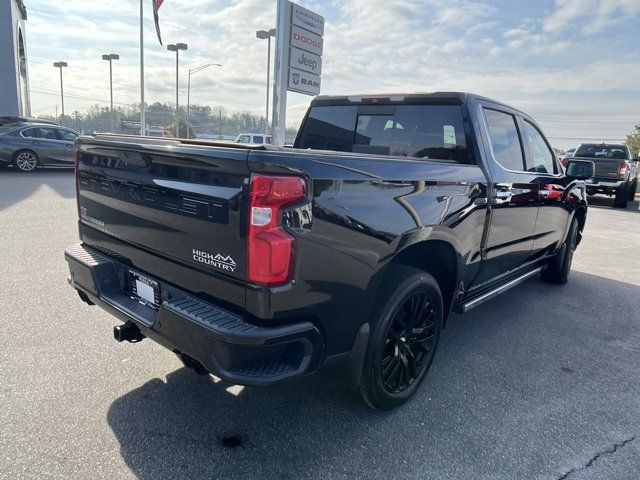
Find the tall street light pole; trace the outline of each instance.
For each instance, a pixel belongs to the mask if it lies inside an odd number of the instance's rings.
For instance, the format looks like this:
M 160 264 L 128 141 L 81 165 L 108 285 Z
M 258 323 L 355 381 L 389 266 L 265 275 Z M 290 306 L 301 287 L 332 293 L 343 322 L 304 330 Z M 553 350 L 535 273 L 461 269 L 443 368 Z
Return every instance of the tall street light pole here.
M 67 62 L 61 61 L 59 62 L 54 62 L 53 65 L 55 68 L 59 68 L 60 74 L 60 78 L 61 100 L 61 104 L 62 108 L 61 119 L 65 116 L 64 109 L 64 98 L 63 79 L 62 68 L 66 67 L 68 66 Z
M 188 45 L 184 43 L 168 44 L 167 47 L 168 51 L 176 52 L 176 132 L 176 137 L 179 137 L 179 50 L 188 50 Z
M 189 69 L 188 80 L 188 85 L 187 108 L 187 117 L 186 121 L 187 127 L 187 138 L 190 138 L 190 95 L 191 75 L 199 72 L 207 68 L 214 66 L 222 67 L 222 64 L 212 63 Z
M 269 124 L 270 84 L 270 68 L 271 60 L 270 62 L 271 46 L 271 38 L 276 36 L 276 29 L 271 29 L 269 30 L 258 30 L 256 33 L 256 37 L 260 39 L 268 39 L 267 71 L 267 85 L 266 108 L 265 127 L 264 131 L 266 137 L 269 131 Z
M 140 123 L 140 136 L 146 136 L 146 114 L 145 95 L 144 72 L 144 24 L 143 20 L 144 16 L 143 0 L 140 0 L 139 12 L 140 26 L 139 30 L 140 34 L 140 106 L 141 110 Z
M 115 133 L 115 119 L 113 101 L 113 84 L 112 65 L 112 61 L 120 58 L 118 54 L 106 54 L 102 55 L 102 59 L 109 62 L 110 89 L 110 102 L 111 124 L 111 131 Z

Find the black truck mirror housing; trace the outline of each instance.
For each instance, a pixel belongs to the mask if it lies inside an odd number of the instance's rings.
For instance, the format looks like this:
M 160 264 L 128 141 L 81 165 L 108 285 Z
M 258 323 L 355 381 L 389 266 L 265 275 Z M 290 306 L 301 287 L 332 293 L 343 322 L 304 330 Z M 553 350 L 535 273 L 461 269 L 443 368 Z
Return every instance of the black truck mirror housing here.
M 584 180 L 595 177 L 595 165 L 593 161 L 572 159 L 568 159 L 566 166 L 566 172 L 567 176 L 580 180 Z

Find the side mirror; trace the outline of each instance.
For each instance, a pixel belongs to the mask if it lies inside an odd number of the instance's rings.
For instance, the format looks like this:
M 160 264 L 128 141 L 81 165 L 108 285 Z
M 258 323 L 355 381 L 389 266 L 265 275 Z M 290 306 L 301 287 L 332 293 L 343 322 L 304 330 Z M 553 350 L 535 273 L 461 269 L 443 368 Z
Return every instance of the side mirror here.
M 584 160 L 568 159 L 566 165 L 566 176 L 579 180 L 586 180 L 595 177 L 595 163 L 592 161 Z

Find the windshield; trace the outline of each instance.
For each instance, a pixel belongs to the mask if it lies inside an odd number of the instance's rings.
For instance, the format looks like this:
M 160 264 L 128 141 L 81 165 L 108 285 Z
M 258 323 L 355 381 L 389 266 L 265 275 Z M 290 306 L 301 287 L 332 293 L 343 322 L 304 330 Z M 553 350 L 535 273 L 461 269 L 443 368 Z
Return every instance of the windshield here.
M 626 159 L 630 159 L 628 148 L 624 145 L 581 145 L 576 151 L 573 156 L 575 157 L 592 158 Z

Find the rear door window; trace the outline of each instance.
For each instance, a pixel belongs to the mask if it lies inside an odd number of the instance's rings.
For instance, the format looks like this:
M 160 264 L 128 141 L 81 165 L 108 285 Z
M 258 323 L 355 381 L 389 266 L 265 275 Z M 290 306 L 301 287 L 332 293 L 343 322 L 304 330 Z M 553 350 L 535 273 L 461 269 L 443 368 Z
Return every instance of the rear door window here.
M 385 155 L 441 160 L 467 164 L 475 162 L 471 149 L 467 144 L 461 105 L 382 105 L 380 106 L 325 106 L 313 107 L 304 125 L 296 147 Z
M 489 131 L 490 140 L 494 158 L 501 166 L 508 170 L 517 171 L 524 171 L 524 164 L 523 149 L 515 118 L 512 114 L 490 109 L 484 109 L 484 112 Z
M 527 159 L 527 170 L 531 172 L 549 174 L 554 174 L 558 172 L 555 166 L 554 155 L 548 145 L 544 138 L 537 128 L 529 122 L 525 120 L 523 121 L 524 129 L 524 137 L 528 147 L 529 155 Z
M 258 144 L 263 144 L 264 141 L 262 136 L 254 136 L 253 139 L 253 143 Z
M 59 140 L 58 136 L 56 133 L 56 129 L 50 128 L 39 128 L 40 132 L 40 137 L 38 137 L 42 139 L 53 140 Z
M 22 131 L 22 136 L 28 138 L 42 138 L 40 135 L 40 129 L 38 128 L 30 128 Z

